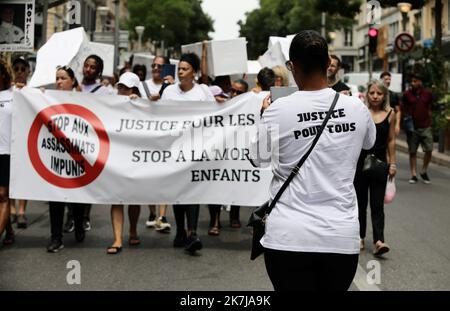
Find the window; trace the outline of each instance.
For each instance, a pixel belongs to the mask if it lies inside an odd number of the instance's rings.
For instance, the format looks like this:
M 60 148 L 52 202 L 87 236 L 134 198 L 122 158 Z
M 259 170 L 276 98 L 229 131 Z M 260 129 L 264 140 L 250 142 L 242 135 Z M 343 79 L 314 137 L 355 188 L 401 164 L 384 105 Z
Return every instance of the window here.
M 422 27 L 422 17 L 421 12 L 418 12 L 418 13 L 414 15 L 415 19 L 414 26 L 413 24 L 414 30 L 414 39 L 418 41 L 422 39 L 421 29 Z
M 399 22 L 396 22 L 389 24 L 389 42 L 393 42 L 395 38 L 395 37 L 399 32 Z
M 353 46 L 353 32 L 351 28 L 349 29 L 345 29 L 344 32 L 344 46 Z

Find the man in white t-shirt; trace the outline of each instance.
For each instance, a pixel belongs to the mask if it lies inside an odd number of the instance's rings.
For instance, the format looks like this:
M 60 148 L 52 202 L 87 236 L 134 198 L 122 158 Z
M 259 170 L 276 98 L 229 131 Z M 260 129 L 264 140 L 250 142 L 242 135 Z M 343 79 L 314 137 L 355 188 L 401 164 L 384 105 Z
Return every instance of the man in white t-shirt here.
M 168 57 L 160 56 L 156 56 L 153 61 L 151 68 L 152 77 L 150 79 L 146 80 L 140 76 L 142 82 L 139 88 L 142 98 L 147 98 L 150 100 L 155 101 L 160 99 L 160 89 L 174 83 L 174 77 L 168 76 L 162 77 L 163 65 L 166 64 L 170 64 L 170 60 Z M 146 69 L 144 65 L 136 65 L 134 69 L 145 68 L 145 72 L 146 74 Z M 139 75 L 136 71 L 135 73 Z
M 266 232 L 260 243 L 265 247 L 265 261 L 268 274 L 276 290 L 347 290 L 351 283 L 357 268 L 359 249 L 359 227 L 357 201 L 353 183 L 358 158 L 362 149 L 370 149 L 375 142 L 376 130 L 367 107 L 357 98 L 341 95 L 333 112 L 315 148 L 281 197 L 268 217 L 266 224 Z M 255 166 L 271 163 L 274 175 L 270 188 L 270 196 L 272 200 L 292 170 L 309 148 L 333 101 L 335 93 L 328 85 L 326 72 L 330 61 L 326 41 L 316 31 L 301 31 L 292 41 L 289 52 L 290 60 L 286 64 L 292 72 L 300 91 L 288 96 L 277 100 L 264 109 L 257 137 L 252 141 L 252 157 Z M 273 148 L 264 154 L 268 140 Z

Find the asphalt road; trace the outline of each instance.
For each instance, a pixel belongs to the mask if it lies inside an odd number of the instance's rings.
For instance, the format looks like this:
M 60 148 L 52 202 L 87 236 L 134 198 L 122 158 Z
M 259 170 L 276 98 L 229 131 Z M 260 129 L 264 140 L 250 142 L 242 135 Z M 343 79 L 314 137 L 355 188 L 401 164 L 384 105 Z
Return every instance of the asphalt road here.
M 178 290 L 191 290 L 254 291 L 273 290 L 266 274 L 263 259 L 259 257 L 254 263 L 248 259 L 251 242 L 250 228 L 232 229 L 228 227 L 228 212 L 222 211 L 223 228 L 219 237 L 207 236 L 209 214 L 206 207 L 200 210 L 199 232 L 205 248 L 196 256 L 192 256 L 172 247 L 174 233 L 162 234 L 144 226 L 148 211 L 147 207 L 142 208 L 139 231 L 143 243 L 137 247 L 125 246 L 123 252 L 113 256 L 105 254 L 105 249 L 113 240 L 108 206 L 94 206 L 92 210 L 92 229 L 82 244 L 76 243 L 72 233 L 64 237 L 65 248 L 61 252 L 54 254 L 47 253 L 45 248 L 49 237 L 49 225 L 48 208 L 45 202 L 30 202 L 28 212 L 30 226 L 24 230 L 17 230 L 16 244 L 9 247 L 0 247 L 0 290 L 150 290 L 155 291 Z M 385 207 L 386 219 L 385 237 L 392 250 L 380 260 L 371 255 L 372 247 L 370 239 L 366 239 L 367 249 L 361 253 L 358 271 L 350 290 L 450 290 L 450 169 L 432 165 L 429 174 L 432 181 L 431 186 L 420 183 L 413 185 L 408 184 L 409 174 L 407 158 L 404 154 L 399 154 L 399 172 L 397 180 L 397 194 L 394 203 Z M 69 285 L 66 279 L 70 270 L 66 266 L 72 259 L 80 262 L 81 284 Z M 371 278 L 379 284 L 367 283 L 367 275 L 374 277 L 374 267 L 380 267 L 379 278 Z M 247 220 L 250 210 L 241 208 L 241 220 Z M 169 220 L 174 226 L 174 218 L 169 207 Z M 371 238 L 370 221 L 367 236 Z M 127 223 L 124 229 L 126 234 L 128 229 Z

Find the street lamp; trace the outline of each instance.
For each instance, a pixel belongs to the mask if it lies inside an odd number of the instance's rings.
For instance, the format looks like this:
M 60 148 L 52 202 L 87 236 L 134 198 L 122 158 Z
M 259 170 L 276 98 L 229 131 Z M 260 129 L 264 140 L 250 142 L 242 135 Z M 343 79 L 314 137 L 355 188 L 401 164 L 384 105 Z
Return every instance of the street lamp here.
M 398 2 L 397 7 L 401 13 L 402 15 L 403 32 L 407 32 L 407 22 L 408 14 L 410 11 L 412 6 L 411 3 L 405 2 Z M 406 82 L 406 56 L 402 56 L 400 57 L 401 63 L 402 83 L 402 90 L 406 89 L 405 88 Z
M 137 26 L 136 25 L 135 30 L 138 36 L 138 51 L 141 51 L 142 49 L 142 36 L 145 29 L 145 27 L 143 26 Z
M 161 43 L 162 55 L 165 56 L 165 52 L 164 41 L 163 37 L 164 39 L 164 32 L 165 26 L 163 23 L 161 26 L 161 36 L 162 40 Z
M 97 11 L 100 17 L 101 27 L 101 31 L 104 32 L 106 31 L 106 18 L 108 14 L 109 10 L 109 8 L 105 6 L 99 6 L 98 8 L 97 6 Z
M 412 6 L 412 4 L 407 2 L 399 2 L 397 5 L 397 7 L 401 13 L 402 15 L 403 31 L 405 32 L 407 31 L 406 26 L 407 28 L 407 15 L 410 11 Z

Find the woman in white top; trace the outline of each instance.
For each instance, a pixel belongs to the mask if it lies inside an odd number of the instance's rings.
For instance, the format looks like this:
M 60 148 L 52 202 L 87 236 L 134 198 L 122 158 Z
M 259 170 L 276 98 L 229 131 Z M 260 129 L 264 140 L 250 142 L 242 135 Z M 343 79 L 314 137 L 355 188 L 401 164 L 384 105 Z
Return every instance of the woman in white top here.
M 111 205 L 111 214 L 114 238 L 113 244 L 107 248 L 106 252 L 111 255 L 118 254 L 122 249 L 122 236 L 124 220 L 124 205 Z M 126 72 L 121 75 L 117 84 L 118 94 L 128 96 L 132 99 L 138 99 L 141 95 L 138 88 L 140 83 L 139 77 L 135 74 L 131 72 Z M 128 244 L 131 246 L 136 246 L 140 244 L 140 239 L 137 233 L 137 224 L 140 213 L 140 205 L 128 205 L 128 212 L 130 224 L 130 230 Z
M 10 223 L 9 189 L 10 169 L 10 150 L 11 132 L 12 110 L 13 91 L 11 86 L 12 80 L 11 70 L 7 64 L 0 60 L 0 237 L 2 234 L 6 227 L 7 229 L 6 235 L 3 244 L 8 245 L 14 243 L 14 232 Z
M 203 101 L 210 101 L 215 102 L 214 96 L 207 86 L 208 85 L 196 83 L 195 78 L 196 74 L 199 69 L 199 60 L 197 55 L 193 53 L 188 53 L 181 56 L 178 68 L 178 73 L 179 83 L 168 86 L 164 91 L 162 97 L 163 100 Z
M 266 221 L 265 235 L 260 241 L 264 248 L 266 268 L 275 290 L 347 290 L 351 284 L 357 268 L 359 251 L 359 230 L 357 200 L 353 183 L 357 162 L 361 149 L 370 149 L 375 141 L 376 130 L 367 107 L 357 98 L 341 95 L 317 144 L 304 164 L 276 203 Z M 268 106 L 266 101 L 257 138 L 252 146 L 252 157 L 258 166 L 264 162 L 272 162 L 273 177 L 270 188 L 270 196 L 272 200 L 292 170 L 309 148 L 337 93 L 328 87 L 326 72 L 330 62 L 326 40 L 314 31 L 301 31 L 292 41 L 289 52 L 290 59 L 287 63 L 300 90 L 291 95 L 277 100 Z M 266 155 L 255 156 L 260 151 L 267 150 L 267 138 L 273 147 Z
M 85 231 L 83 225 L 83 221 L 86 205 L 78 203 L 70 203 L 51 201 L 49 203 L 50 228 L 51 232 L 51 238 L 49 243 L 47 246 L 47 251 L 51 253 L 56 253 L 64 248 L 63 239 L 63 233 L 64 211 L 66 204 L 68 207 L 69 213 L 72 213 L 71 216 L 73 220 L 73 228 L 70 232 L 75 231 L 75 238 L 77 242 L 82 242 L 85 238 Z M 63 91 L 75 91 L 80 92 L 81 90 L 73 70 L 67 66 L 58 66 L 56 72 L 56 89 Z
M 197 55 L 193 53 L 189 53 L 181 55 L 178 67 L 178 77 L 180 82 L 169 86 L 163 91 L 162 100 L 198 101 L 208 101 L 215 102 L 215 98 L 207 86 L 203 84 L 196 84 L 195 77 L 200 67 L 200 61 Z M 186 251 L 193 253 L 202 248 L 202 244 L 196 233 L 199 215 L 199 204 L 193 204 L 191 205 L 173 205 L 177 229 L 176 236 L 173 243 L 174 247 L 184 247 Z M 187 232 L 185 229 L 185 214 L 187 222 Z

